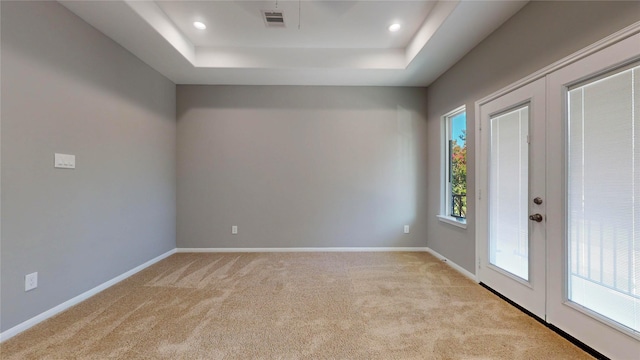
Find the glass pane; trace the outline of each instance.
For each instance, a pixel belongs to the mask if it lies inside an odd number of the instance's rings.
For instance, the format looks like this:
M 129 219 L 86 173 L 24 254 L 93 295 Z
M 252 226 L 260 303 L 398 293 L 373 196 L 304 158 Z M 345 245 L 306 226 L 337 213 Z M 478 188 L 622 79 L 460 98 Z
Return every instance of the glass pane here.
M 568 222 L 569 260 L 568 299 L 636 331 L 640 331 L 640 203 L 637 196 L 640 191 L 640 130 L 635 122 L 640 114 L 640 65 L 571 89 L 568 93 Z
M 466 208 L 467 204 L 466 193 L 466 172 L 467 168 L 466 163 L 466 112 L 463 112 L 450 118 L 451 124 L 450 162 L 451 170 L 451 176 L 450 180 L 451 192 L 451 198 L 449 201 L 450 211 L 450 215 L 459 218 L 466 218 Z
M 529 280 L 528 201 L 528 145 L 527 141 L 528 129 L 529 105 L 514 110 L 491 118 L 490 189 L 489 201 L 490 211 L 490 263 L 525 280 Z

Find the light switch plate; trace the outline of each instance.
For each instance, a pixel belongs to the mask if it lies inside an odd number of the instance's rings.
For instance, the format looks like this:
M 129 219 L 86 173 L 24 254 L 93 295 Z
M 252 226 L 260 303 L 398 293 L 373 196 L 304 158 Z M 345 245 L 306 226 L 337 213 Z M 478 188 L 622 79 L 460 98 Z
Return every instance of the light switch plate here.
M 409 234 L 410 232 L 410 226 L 408 225 L 404 225 L 404 232 L 405 234 Z
M 75 155 L 55 153 L 54 160 L 54 167 L 56 168 L 69 169 L 75 169 Z

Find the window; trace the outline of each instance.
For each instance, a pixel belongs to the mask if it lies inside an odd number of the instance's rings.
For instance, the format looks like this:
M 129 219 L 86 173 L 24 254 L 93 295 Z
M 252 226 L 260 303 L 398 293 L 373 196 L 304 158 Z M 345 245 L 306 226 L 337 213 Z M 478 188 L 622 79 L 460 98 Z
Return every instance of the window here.
M 446 222 L 466 228 L 467 200 L 467 190 L 466 175 L 467 169 L 466 118 L 466 111 L 464 105 L 443 116 L 443 123 L 444 127 L 443 136 L 443 174 L 441 202 L 441 209 L 439 219 Z
M 640 334 L 640 290 L 638 286 L 640 279 L 640 245 L 639 241 L 640 203 L 635 184 L 640 182 L 640 160 L 639 131 L 636 122 L 640 108 L 640 67 L 636 63 L 635 67 L 620 70 L 570 88 L 567 95 L 568 139 L 568 211 L 568 300 L 615 321 L 636 334 Z

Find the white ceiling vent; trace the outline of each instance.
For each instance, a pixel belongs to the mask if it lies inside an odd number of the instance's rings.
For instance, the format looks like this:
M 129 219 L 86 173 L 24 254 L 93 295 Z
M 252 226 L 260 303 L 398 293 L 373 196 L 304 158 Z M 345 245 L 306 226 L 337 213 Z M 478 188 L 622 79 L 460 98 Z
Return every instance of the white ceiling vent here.
M 283 11 L 277 10 L 263 10 L 262 12 L 264 21 L 267 27 L 285 27 L 285 25 Z

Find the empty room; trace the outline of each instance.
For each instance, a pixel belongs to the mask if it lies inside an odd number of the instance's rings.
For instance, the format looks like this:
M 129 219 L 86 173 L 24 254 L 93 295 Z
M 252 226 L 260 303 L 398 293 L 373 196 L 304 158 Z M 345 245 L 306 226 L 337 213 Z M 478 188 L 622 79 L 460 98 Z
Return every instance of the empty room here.
M 640 359 L 640 226 L 640 125 L 640 22 L 640 1 L 496 1 L 472 0 L 391 1 L 289 0 L 250 1 L 114 0 L 0 1 L 0 359 Z

